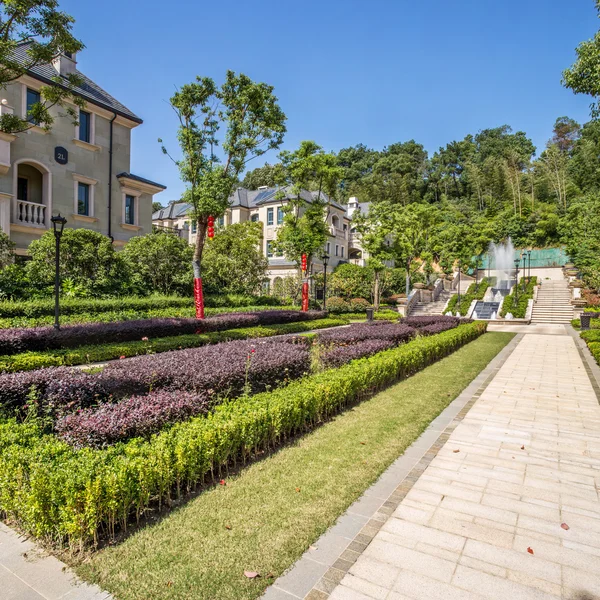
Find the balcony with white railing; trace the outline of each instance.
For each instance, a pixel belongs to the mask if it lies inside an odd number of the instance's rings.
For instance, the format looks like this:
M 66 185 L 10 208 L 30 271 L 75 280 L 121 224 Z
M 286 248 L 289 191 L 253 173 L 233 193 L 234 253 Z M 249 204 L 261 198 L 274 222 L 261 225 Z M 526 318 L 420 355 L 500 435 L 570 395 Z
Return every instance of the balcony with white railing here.
M 46 226 L 46 206 L 43 204 L 16 199 L 16 209 L 14 219 L 15 223 L 34 227 L 45 228 Z

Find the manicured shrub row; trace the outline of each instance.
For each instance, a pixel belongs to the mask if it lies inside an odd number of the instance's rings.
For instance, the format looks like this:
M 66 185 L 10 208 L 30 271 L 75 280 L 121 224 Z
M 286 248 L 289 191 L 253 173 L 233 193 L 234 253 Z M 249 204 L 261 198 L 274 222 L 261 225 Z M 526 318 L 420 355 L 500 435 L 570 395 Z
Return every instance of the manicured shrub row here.
M 348 322 L 340 317 L 320 319 L 314 321 L 287 323 L 234 329 L 222 331 L 151 339 L 147 341 L 139 341 L 82 346 L 76 349 L 67 349 L 25 353 L 0 357 L 0 372 L 14 372 L 38 369 L 53 366 L 80 365 L 160 352 L 196 347 L 228 341 L 255 338 L 264 338 L 278 335 L 296 333 L 343 325 Z
M 394 347 L 398 344 L 393 339 L 366 339 L 360 342 L 347 345 L 335 346 L 321 353 L 321 363 L 326 367 L 338 367 L 356 359 L 363 358 Z
M 445 322 L 439 322 L 421 327 L 418 330 L 419 334 L 424 335 L 432 335 L 440 333 L 456 327 L 459 323 Z
M 508 313 L 512 313 L 514 318 L 525 318 L 529 300 L 533 298 L 534 289 L 537 284 L 537 277 L 531 277 L 527 283 L 525 288 L 525 292 L 522 291 L 522 283 L 523 279 L 520 280 L 519 285 L 519 289 L 517 301 L 517 306 L 514 305 L 514 293 L 509 295 L 504 298 L 500 315 L 501 317 L 505 317 Z
M 192 416 L 206 413 L 211 403 L 208 392 L 157 391 L 145 396 L 135 396 L 113 404 L 107 403 L 96 409 L 86 409 L 80 412 L 66 416 L 58 420 L 55 428 L 58 435 L 68 443 L 76 447 L 101 447 L 134 437 L 146 437 L 161 430 L 165 425 L 182 421 Z
M 128 321 L 145 319 L 168 318 L 195 318 L 195 310 L 193 306 L 174 308 L 142 310 L 123 310 L 94 313 L 76 313 L 71 315 L 61 316 L 61 325 L 71 325 L 93 323 L 106 323 L 120 321 Z M 6 329 L 16 327 L 39 327 L 53 324 L 54 316 L 30 317 L 22 317 L 0 318 L 0 329 Z M 221 308 L 205 308 L 206 317 L 235 312 L 255 312 L 273 309 L 268 306 L 245 306 L 243 307 Z M 280 306 L 279 310 L 298 310 L 297 306 Z
M 406 341 L 414 336 L 416 333 L 415 329 L 404 324 L 397 323 L 377 322 L 356 323 L 350 326 L 322 332 L 318 334 L 318 339 L 321 344 L 332 344 L 336 345 L 345 344 L 355 344 L 369 339 L 384 340 L 389 340 L 397 344 Z
M 478 284 L 472 283 L 464 294 L 461 294 L 460 299 L 460 305 L 457 309 L 458 295 L 453 295 L 450 299 L 446 308 L 447 311 L 450 311 L 454 314 L 459 311 L 462 316 L 466 315 L 474 299 L 482 300 L 484 297 L 488 287 L 495 285 L 496 277 L 491 278 L 483 278 Z
M 155 309 L 186 308 L 193 308 L 194 304 L 193 297 L 166 296 L 131 297 L 103 299 L 61 298 L 61 314 L 68 315 L 85 313 L 90 314 L 96 314 L 106 312 L 116 312 L 125 310 L 144 311 Z M 0 318 L 54 316 L 54 299 L 45 299 L 15 302 L 11 301 L 0 301 Z M 280 306 L 281 302 L 278 298 L 270 296 L 260 296 L 256 297 L 239 295 L 227 295 L 211 296 L 207 295 L 205 299 L 205 307 L 210 308 L 227 308 L 249 306 Z
M 372 305 L 368 301 L 362 298 L 355 298 L 347 301 L 340 297 L 334 297 L 327 298 L 326 305 L 326 309 L 333 314 L 352 313 L 366 313 L 366 308 Z
M 402 319 L 402 323 L 407 326 L 419 329 L 428 326 L 443 323 L 451 324 L 455 327 L 462 323 L 472 322 L 471 321 L 457 317 L 441 315 L 421 315 L 419 316 L 407 317 Z
M 245 389 L 254 393 L 279 385 L 289 379 L 297 378 L 308 372 L 310 365 L 309 348 L 303 344 L 294 344 L 272 340 L 257 341 L 253 343 L 248 341 L 237 341 L 191 349 L 132 358 L 110 364 L 99 373 L 87 373 L 65 367 L 48 368 L 29 372 L 0 375 L 0 408 L 9 413 L 34 402 L 40 412 L 56 416 L 94 405 L 100 402 L 147 393 L 151 390 L 183 390 L 207 393 L 209 398 L 240 395 Z
M 101 450 L 77 450 L 52 435 L 43 435 L 35 422 L 20 424 L 10 421 L 0 425 L 0 512 L 30 534 L 55 542 L 69 542 L 72 546 L 97 541 L 100 535 L 113 535 L 118 526 L 125 527 L 131 517 L 141 517 L 152 504 L 170 502 L 174 494 L 191 489 L 232 462 L 273 447 L 289 437 L 301 433 L 327 419 L 350 403 L 360 400 L 389 384 L 406 377 L 454 351 L 485 332 L 486 323 L 479 322 L 460 326 L 435 336 L 421 337 L 401 346 L 295 382 L 284 388 L 218 406 L 205 417 L 193 418 L 154 435 L 148 442 L 136 439 Z
M 581 332 L 580 335 L 585 341 L 590 351 L 598 364 L 600 364 L 600 329 L 593 329 Z M 592 319 L 591 323 L 594 324 L 595 319 Z
M 253 313 L 228 313 L 202 320 L 192 319 L 154 319 L 108 323 L 95 323 L 66 326 L 58 330 L 51 327 L 44 327 L 27 329 L 19 328 L 0 330 L 0 354 L 9 355 L 29 351 L 40 351 L 54 349 L 71 348 L 83 345 L 97 344 L 110 340 L 114 342 L 130 341 L 153 337 L 163 337 L 215 331 L 260 325 L 267 325 L 312 320 L 327 317 L 326 311 L 303 312 L 299 311 L 270 310 Z

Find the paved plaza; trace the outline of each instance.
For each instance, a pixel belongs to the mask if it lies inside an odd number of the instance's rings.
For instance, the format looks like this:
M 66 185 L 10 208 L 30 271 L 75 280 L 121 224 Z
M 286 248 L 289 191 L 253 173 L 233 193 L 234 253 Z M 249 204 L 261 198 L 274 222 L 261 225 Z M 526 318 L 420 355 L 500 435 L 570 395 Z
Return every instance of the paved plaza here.
M 521 334 L 515 339 L 501 365 L 432 448 L 373 515 L 335 561 L 312 557 L 325 563 L 322 577 L 307 594 L 294 594 L 292 581 L 301 574 L 293 569 L 268 591 L 265 598 L 280 600 L 306 597 L 312 600 L 480 600 L 486 598 L 520 600 L 595 600 L 600 599 L 600 411 L 592 370 L 578 343 L 562 326 L 550 332 Z

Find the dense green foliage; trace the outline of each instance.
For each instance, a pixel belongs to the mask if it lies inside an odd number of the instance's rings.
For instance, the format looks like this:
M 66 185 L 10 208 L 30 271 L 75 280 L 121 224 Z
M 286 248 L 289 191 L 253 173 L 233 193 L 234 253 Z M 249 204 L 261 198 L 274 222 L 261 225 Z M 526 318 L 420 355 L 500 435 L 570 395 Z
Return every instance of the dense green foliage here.
M 500 314 L 501 317 L 505 317 L 508 313 L 512 314 L 514 318 L 525 318 L 529 301 L 533 298 L 534 289 L 537 284 L 537 277 L 532 277 L 530 278 L 523 278 L 519 281 L 517 297 L 517 304 L 515 307 L 515 294 L 514 292 L 504 298 Z M 526 283 L 524 292 L 522 287 L 524 280 Z
M 97 541 L 101 532 L 113 536 L 117 527 L 126 527 L 130 518 L 140 517 L 155 503 L 169 502 L 174 496 L 191 489 L 232 461 L 249 458 L 317 425 L 351 403 L 362 399 L 392 382 L 410 375 L 457 349 L 485 332 L 485 323 L 472 323 L 429 337 L 422 337 L 400 347 L 292 383 L 286 387 L 219 406 L 206 417 L 192 419 L 169 428 L 146 441 L 135 439 L 104 450 L 75 450 L 51 435 L 42 435 L 35 420 L 21 425 L 11 420 L 0 425 L 0 511 L 26 531 L 50 541 L 77 544 Z
M 593 322 L 599 322 L 599 319 L 592 319 L 591 324 L 593 328 L 589 330 L 581 332 L 580 335 L 585 341 L 590 351 L 598 364 L 600 365 L 600 327 Z
M 460 306 L 457 310 L 458 295 L 455 295 L 450 298 L 446 311 L 451 311 L 454 315 L 457 311 L 464 317 L 467 313 L 473 300 L 482 300 L 489 286 L 494 284 L 493 282 L 484 277 L 478 284 L 472 283 L 468 288 L 466 293 L 461 295 L 460 300 Z

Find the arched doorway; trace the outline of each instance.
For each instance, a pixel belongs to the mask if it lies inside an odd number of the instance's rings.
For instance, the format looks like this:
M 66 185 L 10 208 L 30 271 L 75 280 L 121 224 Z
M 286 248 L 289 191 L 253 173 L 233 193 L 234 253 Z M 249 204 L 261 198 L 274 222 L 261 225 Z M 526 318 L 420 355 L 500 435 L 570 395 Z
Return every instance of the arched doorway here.
M 51 172 L 45 165 L 33 159 L 20 159 L 13 164 L 13 206 L 12 223 L 27 226 L 39 228 L 49 228 L 52 206 L 52 193 Z

